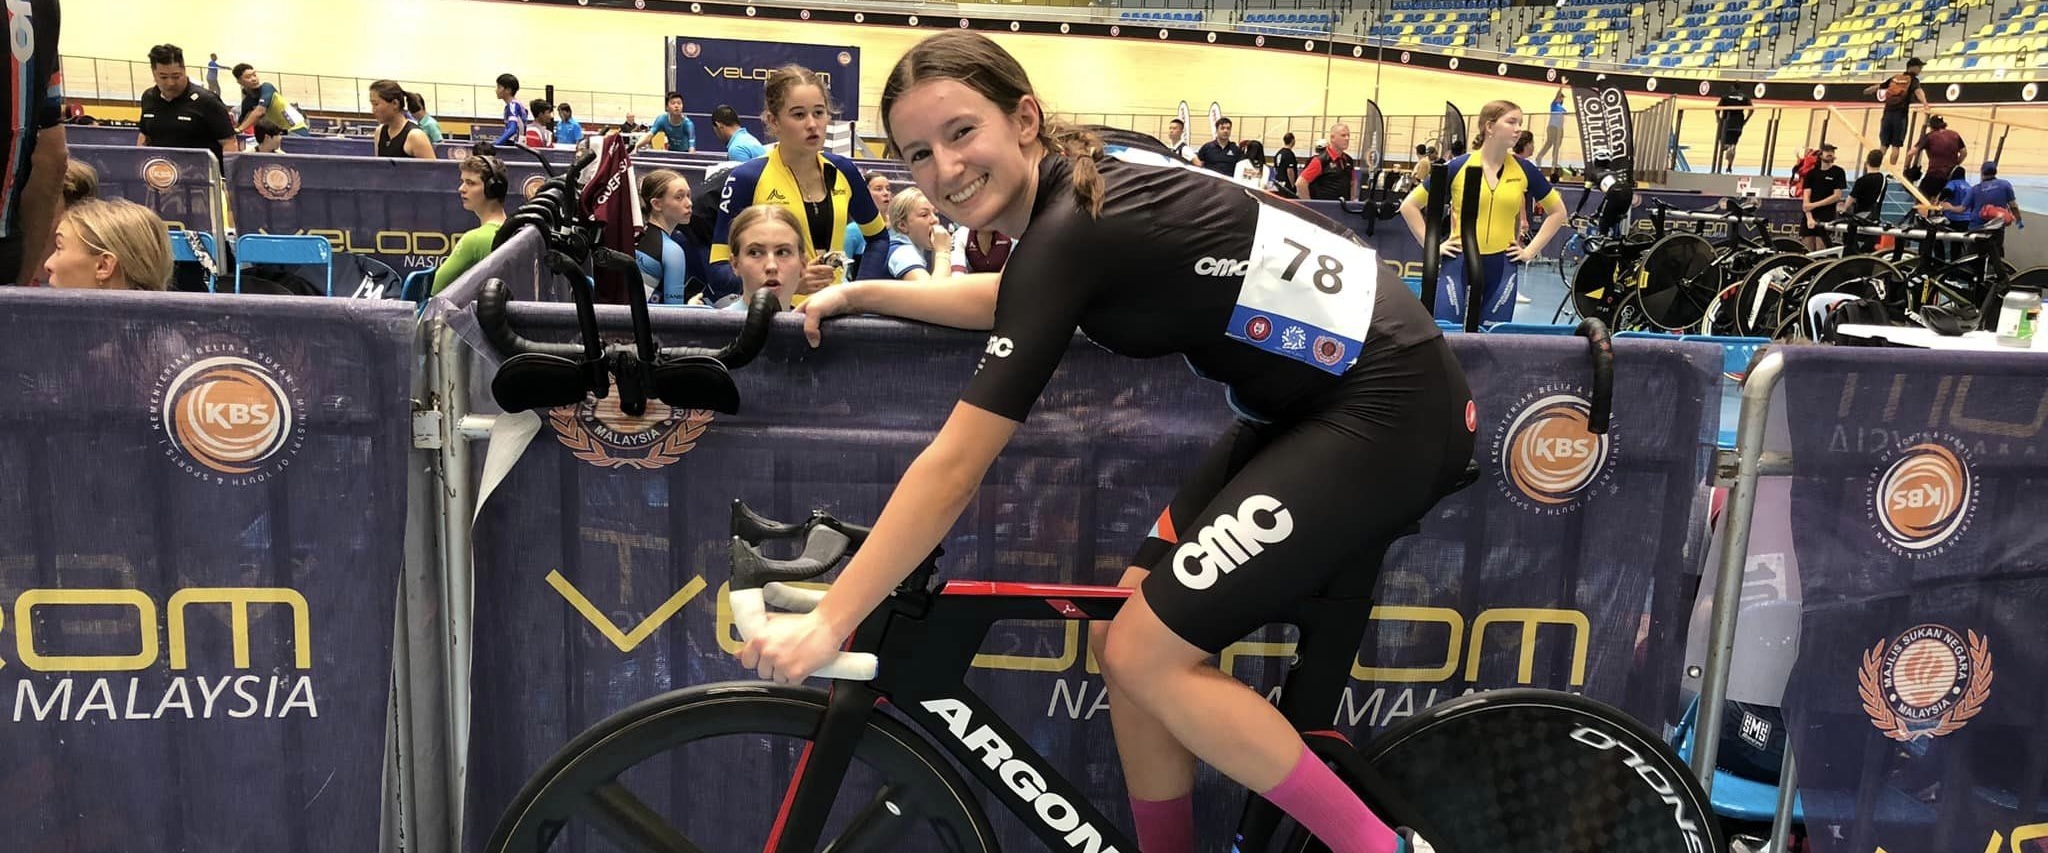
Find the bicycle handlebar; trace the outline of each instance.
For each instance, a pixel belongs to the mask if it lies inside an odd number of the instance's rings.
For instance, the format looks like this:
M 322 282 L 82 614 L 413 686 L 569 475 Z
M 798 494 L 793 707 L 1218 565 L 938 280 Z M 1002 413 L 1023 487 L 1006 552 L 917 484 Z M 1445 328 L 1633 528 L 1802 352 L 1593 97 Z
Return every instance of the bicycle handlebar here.
M 1608 328 L 1600 319 L 1588 317 L 1582 320 L 1574 334 L 1588 339 L 1593 363 L 1593 389 L 1589 402 L 1588 431 L 1596 435 L 1607 433 L 1610 425 L 1612 407 L 1614 354 L 1612 341 Z
M 769 605 L 796 612 L 809 612 L 824 598 L 824 591 L 789 585 L 821 576 L 861 546 L 871 529 L 840 521 L 818 510 L 801 523 L 778 522 L 761 516 L 736 499 L 732 504 L 731 570 L 729 601 L 741 637 L 750 642 L 767 625 Z M 874 678 L 878 670 L 878 657 L 869 653 L 841 652 L 834 661 L 812 674 L 822 678 L 866 681 Z M 791 560 L 775 560 L 760 554 L 759 546 L 766 541 L 802 538 L 805 544 L 802 554 Z

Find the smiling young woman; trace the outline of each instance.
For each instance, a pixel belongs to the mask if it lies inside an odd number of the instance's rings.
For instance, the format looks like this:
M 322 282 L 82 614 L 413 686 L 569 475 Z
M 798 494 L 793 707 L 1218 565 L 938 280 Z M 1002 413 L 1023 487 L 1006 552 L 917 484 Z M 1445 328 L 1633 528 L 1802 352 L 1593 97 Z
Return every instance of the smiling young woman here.
M 1019 238 L 1004 272 L 929 282 L 859 282 L 822 291 L 802 308 L 814 346 L 823 317 L 861 310 L 992 332 L 986 356 L 934 441 L 913 461 L 864 544 L 814 612 L 775 619 L 739 655 L 764 678 L 799 681 L 833 658 L 851 629 L 946 535 L 1049 381 L 1077 329 L 1108 350 L 1138 358 L 1181 354 L 1200 376 L 1225 383 L 1239 419 L 1192 472 L 1140 548 L 1121 582 L 1138 590 L 1112 624 L 1090 636 L 1111 690 L 1112 720 L 1145 853 L 1183 853 L 1193 848 L 1191 789 L 1197 757 L 1275 803 L 1339 853 L 1389 853 L 1429 848 L 1377 820 L 1262 696 L 1207 662 L 1219 650 L 1266 624 L 1399 535 L 1460 479 L 1471 457 L 1470 392 L 1447 343 L 1417 299 L 1353 236 L 1321 216 L 1172 159 L 1157 142 L 1108 144 L 1092 132 L 1049 120 L 1023 68 L 995 42 L 969 31 L 926 38 L 894 67 L 881 96 L 889 141 L 941 214 L 972 229 L 990 229 Z

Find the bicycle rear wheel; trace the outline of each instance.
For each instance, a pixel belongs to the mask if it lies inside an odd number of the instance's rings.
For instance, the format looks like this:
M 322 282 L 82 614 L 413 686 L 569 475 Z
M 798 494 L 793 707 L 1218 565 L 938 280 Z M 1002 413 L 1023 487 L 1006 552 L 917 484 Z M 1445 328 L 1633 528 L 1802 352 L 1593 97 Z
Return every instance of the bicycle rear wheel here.
M 801 767 L 810 739 L 825 714 L 827 694 L 819 690 L 755 683 L 729 683 L 678 690 L 637 704 L 595 725 L 565 746 L 524 786 L 501 817 L 485 850 L 491 853 L 528 853 L 568 847 L 556 840 L 595 833 L 612 845 L 598 849 L 700 853 L 757 853 L 782 822 L 776 808 L 792 777 L 784 768 Z M 999 847 L 972 789 L 931 744 L 894 718 L 877 713 L 860 734 L 853 761 L 820 840 L 820 850 L 929 851 L 936 853 L 990 853 Z M 635 794 L 635 782 L 669 785 L 671 808 L 658 809 Z
M 1690 770 L 1648 729 L 1612 708 L 1577 695 L 1533 688 L 1482 692 L 1436 705 L 1387 730 L 1362 750 L 1378 771 L 1399 787 L 1442 836 L 1428 839 L 1445 853 L 1477 853 L 1512 850 L 1522 853 L 1708 853 L 1725 849 L 1720 827 Z

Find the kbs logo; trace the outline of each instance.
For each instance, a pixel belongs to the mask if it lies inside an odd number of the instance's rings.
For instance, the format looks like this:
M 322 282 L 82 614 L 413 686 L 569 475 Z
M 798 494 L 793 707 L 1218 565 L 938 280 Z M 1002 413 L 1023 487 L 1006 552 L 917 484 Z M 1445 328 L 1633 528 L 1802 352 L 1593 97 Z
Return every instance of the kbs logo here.
M 1596 484 L 1610 476 L 1614 447 L 1612 434 L 1596 435 L 1589 431 L 1590 404 L 1575 388 L 1560 385 L 1541 388 L 1522 399 L 1497 431 L 1493 444 L 1494 460 L 1501 468 L 1500 488 L 1509 500 L 1524 509 L 1544 515 L 1556 515 L 1576 510 Z
M 1874 529 L 1882 534 L 1882 542 L 1897 556 L 1919 559 L 1942 554 L 1957 535 L 1966 529 L 1974 513 L 1974 482 L 1965 457 L 1961 455 L 1961 443 L 1932 435 L 1919 435 L 1901 441 L 1905 445 L 1871 481 L 1867 506 Z
M 253 170 L 251 179 L 252 185 L 262 197 L 274 201 L 285 201 L 293 198 L 300 192 L 301 180 L 299 173 L 293 168 L 277 164 L 267 164 Z
M 1292 515 L 1277 499 L 1261 494 L 1246 496 L 1234 513 L 1221 514 L 1180 545 L 1173 555 L 1172 563 L 1175 576 L 1186 587 L 1197 590 L 1208 589 L 1220 579 L 1263 551 L 1264 546 L 1284 541 L 1292 532 Z
M 693 59 L 701 55 L 702 49 L 698 43 L 692 41 L 683 43 L 682 52 L 685 57 Z
M 1890 738 L 1903 742 L 1943 736 L 1959 730 L 1984 707 L 1993 678 L 1992 656 L 1988 649 L 1988 639 L 1969 630 L 1967 645 L 1963 637 L 1944 625 L 1924 624 L 1908 630 L 1893 640 L 1881 640 L 1864 655 L 1859 674 L 1859 697 L 1874 726 Z
M 648 400 L 646 412 L 636 419 L 620 410 L 616 393 L 601 400 L 588 399 L 579 405 L 558 407 L 549 412 L 549 421 L 560 442 L 578 459 L 598 467 L 652 470 L 671 465 L 693 449 L 714 417 L 710 409 L 675 409 L 658 400 Z
M 163 191 L 171 189 L 178 182 L 178 168 L 167 159 L 159 157 L 146 160 L 141 169 L 141 176 L 147 186 L 154 190 Z
M 266 481 L 286 468 L 305 438 L 302 413 L 306 407 L 291 376 L 274 361 L 242 344 L 207 345 L 166 367 L 151 398 L 151 423 L 162 432 L 166 456 L 175 459 L 181 468 L 203 480 L 230 485 L 245 485 Z
M 531 198 L 538 193 L 546 181 L 541 175 L 531 175 L 522 185 L 522 194 L 529 198 Z

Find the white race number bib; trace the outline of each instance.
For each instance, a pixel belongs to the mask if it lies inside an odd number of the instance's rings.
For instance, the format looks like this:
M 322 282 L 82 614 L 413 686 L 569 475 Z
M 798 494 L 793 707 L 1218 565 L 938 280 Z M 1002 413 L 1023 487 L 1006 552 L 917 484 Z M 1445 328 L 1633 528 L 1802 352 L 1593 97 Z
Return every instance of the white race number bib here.
M 1306 363 L 1332 374 L 1342 374 L 1357 360 L 1371 323 L 1379 274 L 1376 252 L 1277 206 L 1261 201 L 1250 261 L 1227 334 L 1233 339 Z

